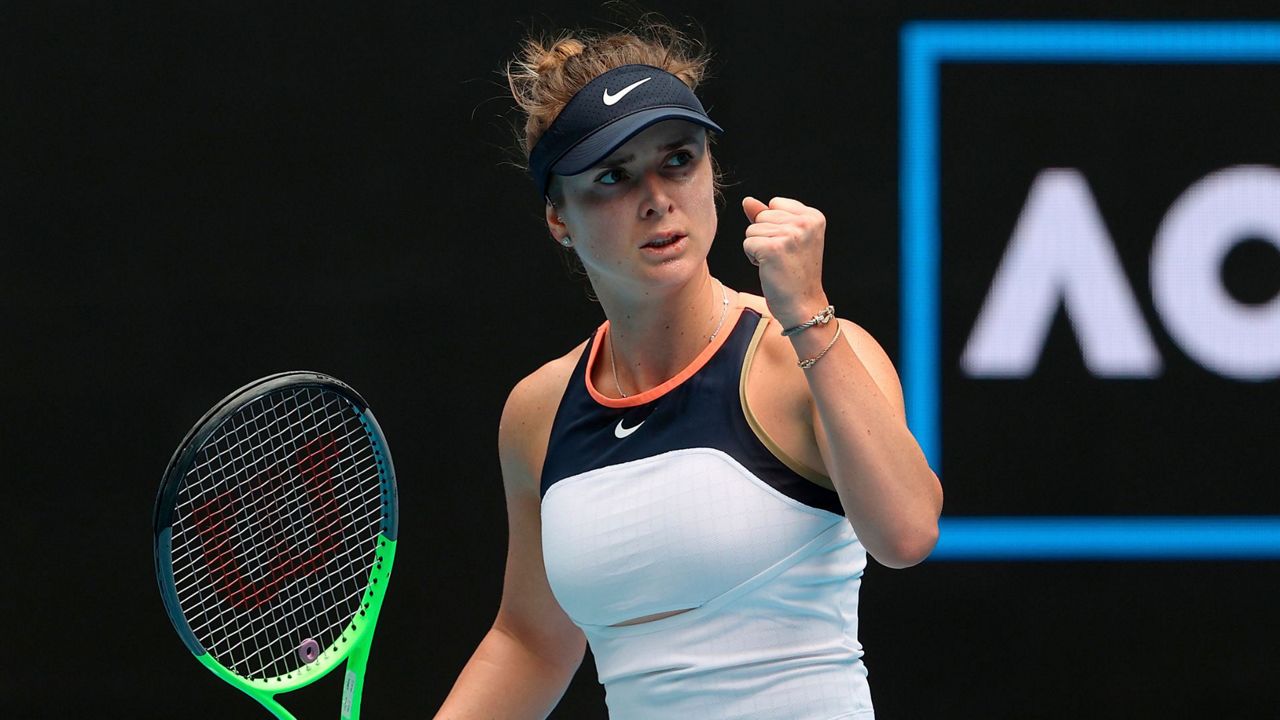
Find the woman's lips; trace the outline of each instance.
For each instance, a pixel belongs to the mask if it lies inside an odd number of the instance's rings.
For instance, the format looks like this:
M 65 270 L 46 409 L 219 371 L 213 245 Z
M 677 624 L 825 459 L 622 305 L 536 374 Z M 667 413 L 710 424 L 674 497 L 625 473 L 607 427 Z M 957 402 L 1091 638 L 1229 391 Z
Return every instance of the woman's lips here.
M 682 242 L 687 236 L 680 234 L 675 234 L 668 236 L 655 238 L 651 240 L 641 248 L 645 250 L 662 251 L 682 244 Z

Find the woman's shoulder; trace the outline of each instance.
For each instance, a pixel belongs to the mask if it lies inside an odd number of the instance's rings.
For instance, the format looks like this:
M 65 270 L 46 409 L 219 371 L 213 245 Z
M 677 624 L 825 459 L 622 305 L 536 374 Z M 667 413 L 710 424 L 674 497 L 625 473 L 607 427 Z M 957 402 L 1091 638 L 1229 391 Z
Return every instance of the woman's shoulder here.
M 551 400 L 557 405 L 571 375 L 587 343 L 584 341 L 563 355 L 546 363 L 517 383 L 509 395 L 507 403 L 507 410 L 520 414 L 537 414 Z
M 761 296 L 746 292 L 738 291 L 737 304 L 756 311 L 766 318 L 771 317 L 765 298 Z
M 499 449 L 504 462 L 517 462 L 530 468 L 540 466 L 555 415 L 571 375 L 586 345 L 584 341 L 565 354 L 546 363 L 517 383 L 508 396 L 499 426 Z

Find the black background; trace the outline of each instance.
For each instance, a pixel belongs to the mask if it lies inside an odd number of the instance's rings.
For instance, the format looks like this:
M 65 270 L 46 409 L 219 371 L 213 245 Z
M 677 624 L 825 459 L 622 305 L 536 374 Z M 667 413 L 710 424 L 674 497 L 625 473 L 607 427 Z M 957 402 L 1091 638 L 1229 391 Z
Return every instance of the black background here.
M 376 640 L 364 702 L 366 717 L 431 716 L 497 611 L 505 546 L 505 517 L 496 454 L 496 419 L 514 382 L 583 338 L 603 317 L 561 265 L 528 180 L 511 165 L 510 103 L 496 73 L 526 30 L 615 18 L 595 3 L 340 4 L 322 3 L 9 3 L 0 8 L 1 165 L 0 318 L 5 426 L 0 452 L 9 505 L 3 688 L 8 717 L 263 717 L 263 712 L 194 663 L 165 620 L 151 570 L 149 510 L 172 446 L 209 405 L 250 379 L 289 368 L 319 369 L 345 379 L 368 397 L 389 437 L 400 477 L 402 531 L 396 573 Z M 1060 317 L 1032 385 L 943 378 L 956 403 L 945 411 L 948 513 L 1278 512 L 1274 467 L 1275 383 L 1240 385 L 1209 376 L 1176 351 L 1152 312 L 1143 274 L 1153 229 L 1170 202 L 1198 176 L 1237 161 L 1276 163 L 1275 70 L 1221 71 L 1133 70 L 1102 76 L 1033 67 L 964 67 L 942 72 L 944 234 L 974 241 L 973 257 L 943 256 L 948 279 L 968 262 L 976 279 L 943 287 L 956 301 L 944 319 L 944 372 L 950 372 L 1035 171 L 1052 165 L 1084 168 L 1165 360 L 1167 377 L 1148 384 L 1091 380 Z M 1274 714 L 1275 563 L 929 563 L 905 572 L 870 566 L 862 590 L 861 633 L 879 718 L 1264 717 Z M 909 19 L 1077 18 L 1176 19 L 1274 17 L 1271 2 L 876 3 L 649 3 L 679 23 L 692 13 L 717 53 L 716 76 L 699 94 L 727 133 L 715 148 L 730 181 L 711 267 L 730 287 L 758 291 L 758 278 L 740 252 L 742 194 L 795 196 L 829 217 L 825 283 L 833 302 L 898 357 L 898 36 Z M 1210 444 L 1232 442 L 1247 410 L 1256 433 L 1240 441 L 1249 477 L 1228 479 L 1223 501 L 1195 473 L 1127 475 L 1064 461 L 1082 443 L 1096 456 L 1140 433 L 1145 454 L 1188 417 L 1180 386 L 1233 423 L 1196 429 Z M 997 407 L 1040 421 L 1067 403 L 1066 421 L 1030 432 L 1028 442 L 1011 443 L 972 418 L 989 390 Z M 589 656 L 554 717 L 604 718 L 603 696 Z M 1198 154 L 1169 154 L 1224 119 L 1213 104 L 1190 101 L 1211 87 L 1249 116 Z M 1053 122 L 1090 129 L 1065 147 L 1029 108 L 1062 100 L 1054 92 L 1089 96 L 1077 114 Z M 338 675 L 283 700 L 302 718 L 336 714 Z M 1016 486 L 1015 475 L 1042 466 L 1080 485 Z M 1144 106 L 1125 105 L 1135 81 L 1168 107 L 1158 123 Z M 1111 441 L 1079 443 L 1085 391 L 1105 400 L 1086 432 Z M 955 212 L 973 214 L 981 229 L 950 225 Z

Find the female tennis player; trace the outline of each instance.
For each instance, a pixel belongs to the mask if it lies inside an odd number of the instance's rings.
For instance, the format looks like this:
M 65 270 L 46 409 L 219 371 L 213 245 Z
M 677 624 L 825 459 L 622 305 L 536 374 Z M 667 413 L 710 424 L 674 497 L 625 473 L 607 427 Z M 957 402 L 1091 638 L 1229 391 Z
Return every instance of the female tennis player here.
M 885 353 L 863 328 L 835 316 L 820 279 L 826 222 L 820 211 L 788 197 L 741 200 L 749 225 L 741 248 L 759 270 L 763 297 L 732 290 L 710 274 L 706 257 L 717 232 L 716 180 L 707 136 L 722 132 L 693 93 L 708 61 L 705 52 L 669 27 L 662 25 L 608 34 L 569 34 L 548 42 L 529 40 L 506 71 L 515 100 L 528 117 L 522 141 L 550 235 L 579 259 L 607 318 L 588 340 L 521 381 L 510 394 L 499 428 L 500 453 L 509 515 L 509 546 L 503 596 L 496 620 L 459 676 L 438 718 L 543 718 L 555 707 L 590 644 L 613 720 L 753 718 L 821 719 L 874 717 L 857 631 L 858 592 L 868 553 L 885 566 L 903 568 L 924 560 L 936 542 L 942 490 L 906 425 L 899 381 Z

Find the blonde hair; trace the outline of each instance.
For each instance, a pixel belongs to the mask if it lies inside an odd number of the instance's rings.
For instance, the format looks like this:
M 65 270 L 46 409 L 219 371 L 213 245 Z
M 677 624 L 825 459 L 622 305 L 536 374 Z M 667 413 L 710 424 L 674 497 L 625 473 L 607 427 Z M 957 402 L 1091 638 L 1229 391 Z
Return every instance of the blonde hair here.
M 595 77 L 628 63 L 654 66 L 674 75 L 695 91 L 705 76 L 711 58 L 703 45 L 661 20 L 645 19 L 632 28 L 607 33 L 587 30 L 565 31 L 553 36 L 526 37 L 515 57 L 506 64 L 505 75 L 514 101 L 525 117 L 523 132 L 517 132 L 517 141 L 525 159 L 572 97 Z

